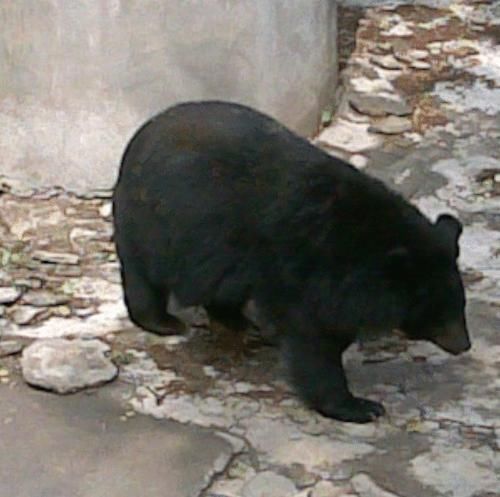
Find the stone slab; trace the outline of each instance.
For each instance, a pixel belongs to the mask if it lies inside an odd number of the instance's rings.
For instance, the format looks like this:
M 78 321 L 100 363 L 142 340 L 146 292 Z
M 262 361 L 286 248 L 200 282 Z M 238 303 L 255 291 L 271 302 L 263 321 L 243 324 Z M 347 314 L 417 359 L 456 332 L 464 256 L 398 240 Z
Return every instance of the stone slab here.
M 197 496 L 206 483 L 215 465 L 228 460 L 232 450 L 228 443 L 207 431 L 138 415 L 122 420 L 124 411 L 120 404 L 109 395 L 110 388 L 103 388 L 91 395 L 81 394 L 65 397 L 33 390 L 18 384 L 12 389 L 4 385 L 0 391 L 0 439 L 2 443 L 0 454 L 0 495 L 14 497 L 190 497 Z

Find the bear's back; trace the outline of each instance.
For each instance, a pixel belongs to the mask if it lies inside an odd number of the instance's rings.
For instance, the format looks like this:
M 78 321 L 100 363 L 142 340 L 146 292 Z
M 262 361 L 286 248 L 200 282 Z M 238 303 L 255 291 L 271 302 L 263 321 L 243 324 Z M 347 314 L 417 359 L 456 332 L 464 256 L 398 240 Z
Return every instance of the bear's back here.
M 227 173 L 234 181 L 234 174 L 249 175 L 253 177 L 263 175 L 256 180 L 266 181 L 277 180 L 276 175 L 285 174 L 292 169 L 303 167 L 314 162 L 324 161 L 328 156 L 303 138 L 295 134 L 273 119 L 253 109 L 236 103 L 213 101 L 183 103 L 170 108 L 152 118 L 139 129 L 130 141 L 123 157 L 120 176 L 127 176 L 131 167 L 135 164 L 148 165 L 149 169 L 160 170 L 171 165 L 170 157 L 198 158 L 202 160 L 184 160 L 185 165 L 192 162 L 209 166 L 217 163 L 216 173 L 223 177 Z

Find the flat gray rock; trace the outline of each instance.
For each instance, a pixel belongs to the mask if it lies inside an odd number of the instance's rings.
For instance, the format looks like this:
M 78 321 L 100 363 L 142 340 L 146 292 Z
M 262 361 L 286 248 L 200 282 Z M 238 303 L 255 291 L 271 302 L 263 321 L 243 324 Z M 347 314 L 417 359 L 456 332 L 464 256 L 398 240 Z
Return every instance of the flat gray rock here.
M 410 63 L 412 68 L 422 70 L 428 70 L 432 68 L 432 65 L 428 62 L 421 60 L 415 60 Z
M 369 131 L 385 134 L 400 134 L 412 130 L 412 123 L 410 119 L 402 117 L 396 116 L 391 115 L 386 117 L 381 118 L 376 121 L 369 127 Z
M 400 97 L 391 95 L 355 92 L 351 92 L 348 97 L 350 103 L 357 111 L 370 116 L 377 117 L 389 115 L 393 115 L 402 116 L 411 114 L 412 110 L 410 105 Z
M 19 353 L 24 347 L 22 343 L 16 340 L 0 340 L 0 357 L 4 357 L 15 354 Z
M 391 492 L 385 490 L 378 486 L 368 474 L 364 473 L 360 473 L 351 478 L 351 484 L 356 492 L 361 497 L 399 497 L 399 496 Z
M 79 263 L 79 255 L 71 253 L 55 252 L 48 251 L 42 250 L 35 250 L 32 255 L 33 259 L 43 262 L 55 264 L 60 264 L 75 265 Z
M 37 307 L 26 305 L 21 305 L 23 306 L 18 306 L 9 313 L 9 318 L 15 323 L 19 325 L 27 325 L 31 323 L 35 318 L 43 312 L 43 309 Z
M 0 304 L 9 304 L 14 302 L 20 297 L 22 292 L 18 289 L 14 287 L 0 287 Z
M 265 471 L 257 475 L 245 484 L 242 490 L 243 497 L 292 497 L 296 492 L 296 488 L 293 482 L 287 478 L 271 471 Z
M 0 396 L 0 439 L 2 443 L 0 454 L 0 496 L 5 497 L 192 497 L 200 495 L 214 471 L 221 471 L 233 454 L 229 444 L 209 431 L 138 415 L 121 420 L 124 410 L 115 398 L 122 395 L 115 385 L 100 389 L 92 395 L 80 394 L 69 396 L 57 396 L 34 390 L 20 384 L 13 389 L 3 387 Z
M 47 307 L 56 306 L 60 305 L 65 304 L 70 300 L 69 296 L 61 294 L 57 294 L 50 292 L 46 290 L 40 290 L 36 291 L 30 291 L 23 295 L 23 301 L 27 304 L 36 307 Z
M 399 70 L 404 68 L 404 64 L 398 61 L 391 53 L 387 55 L 375 55 L 371 57 L 371 61 L 377 65 L 385 69 L 392 70 Z
M 57 392 L 62 394 L 75 392 L 86 387 L 99 385 L 108 382 L 115 378 L 118 372 L 117 367 L 105 355 L 110 347 L 98 339 L 86 340 L 47 339 L 37 341 L 24 349 L 21 362 L 24 379 L 28 384 Z

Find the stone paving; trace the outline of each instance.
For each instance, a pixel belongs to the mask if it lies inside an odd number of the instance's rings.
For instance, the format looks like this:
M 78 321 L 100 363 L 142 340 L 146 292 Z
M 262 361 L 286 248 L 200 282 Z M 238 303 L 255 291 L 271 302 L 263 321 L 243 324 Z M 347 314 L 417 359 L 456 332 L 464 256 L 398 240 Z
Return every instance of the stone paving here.
M 138 416 L 132 410 L 123 414 L 120 398 L 123 392 L 117 381 L 109 386 L 72 395 L 60 396 L 32 389 L 21 384 L 13 388 L 3 388 L 0 397 L 2 451 L 0 455 L 0 496 L 7 497 L 134 497 L 196 496 L 202 492 L 214 471 L 224 467 L 231 459 L 234 448 L 230 443 L 210 431 L 167 421 L 158 421 L 146 416 Z
M 455 213 L 465 225 L 461 248 L 461 262 L 468 293 L 468 319 L 473 342 L 472 352 L 454 359 L 430 344 L 409 342 L 395 335 L 377 344 L 368 343 L 348 351 L 347 369 L 354 391 L 383 401 L 389 415 L 368 426 L 330 421 L 303 407 L 287 384 L 277 350 L 252 335 L 236 336 L 225 329 L 208 329 L 203 310 L 190 311 L 191 327 L 184 336 L 158 337 L 132 327 L 124 308 L 111 228 L 109 192 L 86 199 L 56 189 L 37 191 L 1 178 L 0 215 L 0 394 L 19 390 L 23 381 L 62 393 L 100 384 L 117 377 L 111 387 L 122 408 L 122 421 L 137 413 L 181 423 L 183 430 L 204 428 L 225 440 L 231 454 L 206 469 L 202 486 L 184 494 L 205 497 L 489 497 L 500 496 L 500 120 L 500 3 L 484 1 L 454 1 L 412 5 L 386 4 L 362 10 L 348 0 L 343 14 L 359 21 L 353 51 L 343 62 L 342 86 L 338 93 L 337 110 L 315 140 L 322 147 L 394 185 L 433 219 L 441 212 Z M 107 486 L 107 496 L 127 494 Z M 168 475 L 145 473 L 147 478 L 168 479 Z

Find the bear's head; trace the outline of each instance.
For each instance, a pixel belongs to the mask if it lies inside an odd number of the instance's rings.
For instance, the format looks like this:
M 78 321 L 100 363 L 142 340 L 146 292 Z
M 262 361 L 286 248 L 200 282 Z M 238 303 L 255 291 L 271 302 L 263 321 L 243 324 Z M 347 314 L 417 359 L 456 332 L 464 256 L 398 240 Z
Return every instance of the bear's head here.
M 462 231 L 462 227 L 459 221 L 451 215 L 445 214 L 440 216 L 432 228 L 434 230 L 435 247 L 417 262 L 413 269 L 419 273 L 413 278 L 414 287 L 409 290 L 410 299 L 406 315 L 401 327 L 404 332 L 411 338 L 429 340 L 450 354 L 459 354 L 470 349 L 471 345 L 465 317 L 465 293 L 463 284 L 457 264 L 459 253 L 459 238 Z

